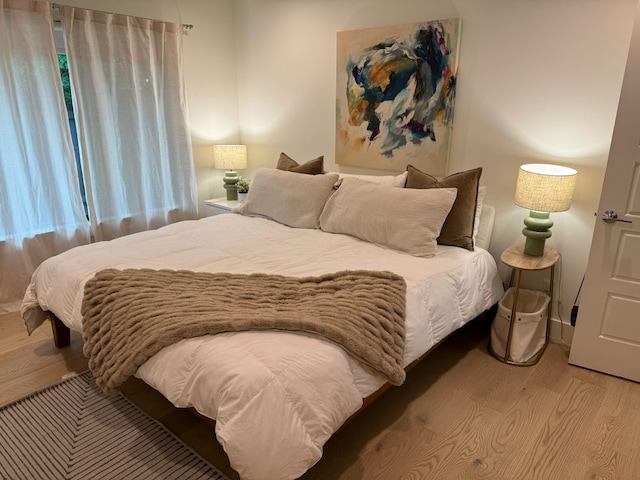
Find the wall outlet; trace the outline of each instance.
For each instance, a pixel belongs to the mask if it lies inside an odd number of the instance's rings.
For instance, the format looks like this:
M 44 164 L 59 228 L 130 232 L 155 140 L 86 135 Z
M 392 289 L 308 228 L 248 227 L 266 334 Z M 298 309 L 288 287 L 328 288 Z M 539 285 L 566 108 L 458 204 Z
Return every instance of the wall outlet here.
M 543 284 L 544 292 L 546 295 L 550 295 L 550 281 L 549 279 L 545 279 Z

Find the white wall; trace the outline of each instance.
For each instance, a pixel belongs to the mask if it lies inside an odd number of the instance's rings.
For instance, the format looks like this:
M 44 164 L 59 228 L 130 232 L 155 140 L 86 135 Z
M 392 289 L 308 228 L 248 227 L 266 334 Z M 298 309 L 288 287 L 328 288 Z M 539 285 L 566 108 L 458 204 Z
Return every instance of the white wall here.
M 580 173 L 572 207 L 570 211 L 551 215 L 555 223 L 548 244 L 562 252 L 561 284 L 562 316 L 568 323 L 570 310 L 586 265 L 594 223 L 632 28 L 637 0 L 398 0 L 238 0 L 234 3 L 241 139 L 249 147 L 250 172 L 261 166 L 273 166 L 281 150 L 302 161 L 324 155 L 326 169 L 354 171 L 334 164 L 335 127 L 336 31 L 457 17 L 462 18 L 462 36 L 450 173 L 480 166 L 484 167 L 482 183 L 488 186 L 488 202 L 498 208 L 491 250 L 496 259 L 508 245 L 522 241 L 522 220 L 529 213 L 512 202 L 519 165 L 532 162 L 555 163 L 575 168 Z M 522 280 L 541 289 L 547 274 Z M 509 271 L 501 265 L 504 279 Z
M 239 141 L 238 99 L 233 36 L 233 0 L 64 0 L 58 3 L 97 10 L 194 25 L 183 37 L 184 71 L 198 192 L 198 201 L 201 210 L 205 199 L 224 195 L 222 179 L 224 172 L 214 170 L 212 145 L 218 143 L 235 143 Z

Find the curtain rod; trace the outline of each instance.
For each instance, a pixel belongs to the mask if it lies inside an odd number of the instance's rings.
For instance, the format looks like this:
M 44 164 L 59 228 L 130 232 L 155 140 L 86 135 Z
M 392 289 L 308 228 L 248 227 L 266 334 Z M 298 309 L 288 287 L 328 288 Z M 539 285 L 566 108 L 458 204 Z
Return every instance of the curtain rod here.
M 191 30 L 195 27 L 194 26 L 193 24 L 188 24 L 182 23 L 181 25 L 183 29 L 187 30 Z M 62 5 L 56 3 L 52 3 L 52 9 L 56 9 Z M 162 21 L 160 20 L 147 18 L 145 17 L 136 17 L 139 18 L 144 18 L 145 20 L 156 21 Z M 114 14 L 113 12 L 101 12 L 104 13 L 109 13 Z M 55 20 L 56 22 L 60 22 L 60 20 Z M 133 18 L 133 15 L 124 15 L 127 16 L 132 16 Z M 76 8 L 80 8 L 82 7 L 78 7 Z

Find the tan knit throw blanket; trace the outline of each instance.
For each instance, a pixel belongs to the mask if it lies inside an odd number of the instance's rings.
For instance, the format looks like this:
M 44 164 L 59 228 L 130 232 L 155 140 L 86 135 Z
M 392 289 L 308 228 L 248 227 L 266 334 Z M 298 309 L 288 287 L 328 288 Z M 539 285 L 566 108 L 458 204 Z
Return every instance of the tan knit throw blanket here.
M 399 385 L 404 381 L 403 359 L 405 330 L 404 326 L 406 286 L 404 279 L 394 273 L 382 271 L 345 271 L 314 277 L 300 278 L 261 274 L 251 275 L 144 269 L 108 269 L 99 272 L 86 283 L 82 305 L 84 353 L 89 359 L 89 366 L 103 392 L 114 393 L 146 361 L 163 348 L 182 339 L 223 332 L 272 329 L 302 332 L 322 337 L 338 344 L 356 359 L 387 377 L 390 384 Z

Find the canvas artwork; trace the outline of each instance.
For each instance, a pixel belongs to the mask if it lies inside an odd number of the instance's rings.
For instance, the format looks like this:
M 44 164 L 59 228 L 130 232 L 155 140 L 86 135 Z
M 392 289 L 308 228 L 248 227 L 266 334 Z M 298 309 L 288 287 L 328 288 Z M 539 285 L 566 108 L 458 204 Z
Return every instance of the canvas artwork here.
M 337 36 L 337 97 L 336 164 L 401 171 L 409 164 L 433 175 L 446 175 L 452 131 L 460 29 L 460 18 L 412 24 L 339 32 Z

